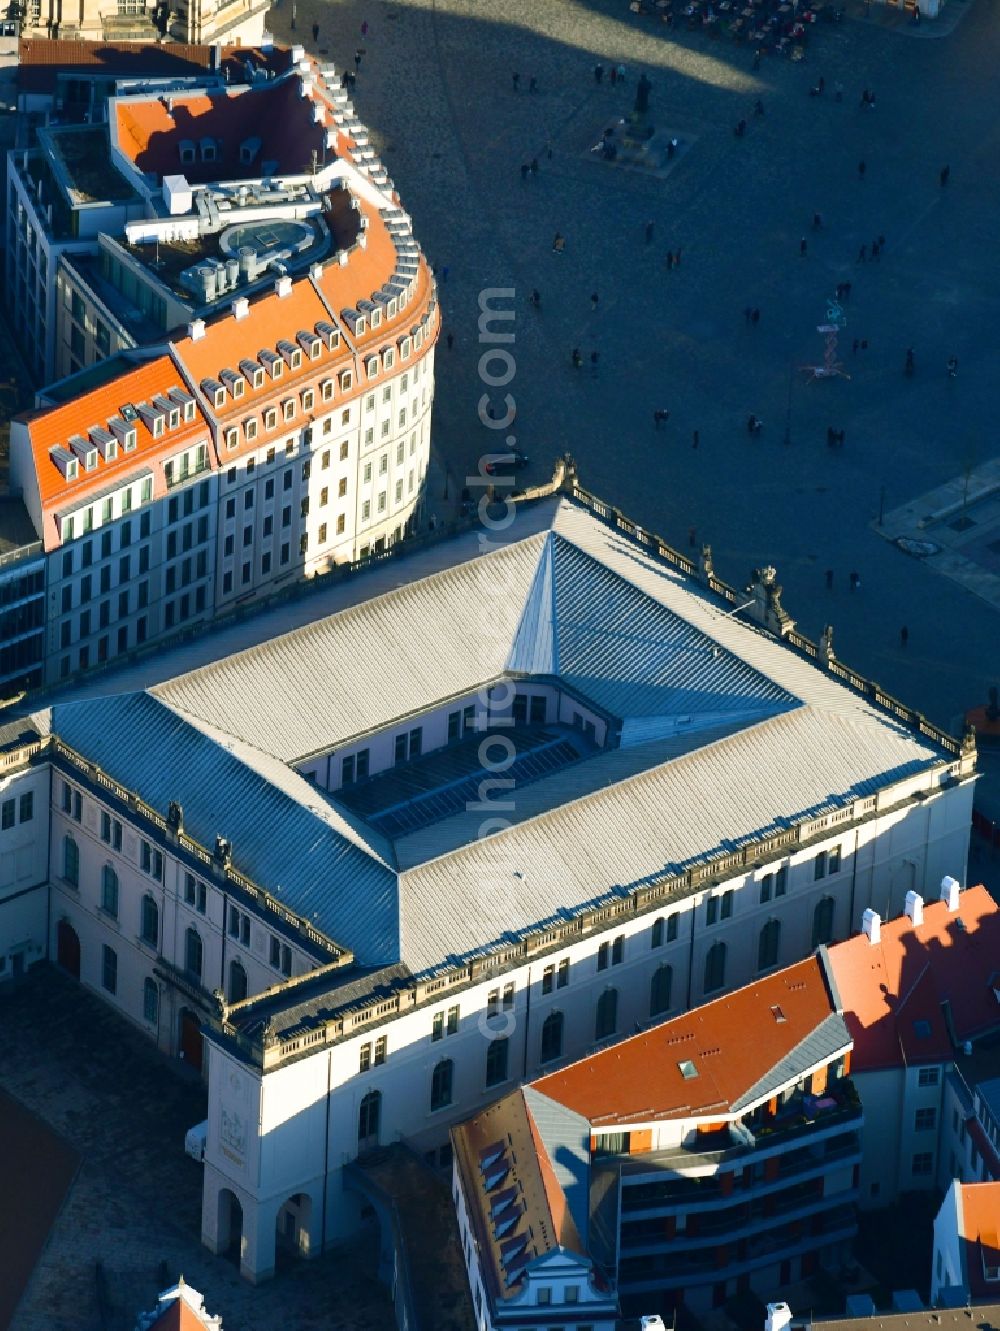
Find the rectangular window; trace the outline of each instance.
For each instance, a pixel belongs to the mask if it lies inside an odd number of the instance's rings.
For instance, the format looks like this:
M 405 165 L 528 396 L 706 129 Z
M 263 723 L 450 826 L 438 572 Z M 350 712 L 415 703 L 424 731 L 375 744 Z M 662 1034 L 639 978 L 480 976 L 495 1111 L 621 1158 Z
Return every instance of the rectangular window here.
M 369 1071 L 371 1066 L 371 1060 L 372 1048 L 370 1043 L 364 1043 L 359 1048 L 359 1071 L 362 1073 Z
M 765 904 L 771 900 L 774 881 L 774 873 L 768 873 L 761 878 L 759 885 L 759 900 L 760 904 Z
M 444 1012 L 434 1014 L 432 1022 L 432 1041 L 438 1041 L 442 1039 L 444 1035 Z
M 102 985 L 110 994 L 117 994 L 117 975 L 118 961 L 116 951 L 104 944 L 102 958 Z
M 916 1153 L 912 1158 L 912 1172 L 914 1176 L 926 1176 L 931 1174 L 933 1170 L 933 1154 L 929 1152 Z
M 459 1028 L 459 1022 L 460 1010 L 457 1005 L 447 1010 L 446 1032 L 450 1036 L 456 1034 Z
M 826 876 L 827 868 L 828 856 L 826 851 L 821 851 L 815 856 L 814 863 L 814 880 L 820 880 Z
M 554 964 L 550 964 L 543 969 L 542 982 L 542 995 L 551 993 L 554 989 L 555 977 L 555 968 Z
M 706 909 L 706 926 L 714 925 L 718 921 L 719 915 L 719 898 L 716 896 L 711 896 L 707 898 L 705 905 Z
M 33 792 L 28 791 L 20 796 L 19 805 L 19 822 L 24 823 L 33 819 Z
M 375 1066 L 379 1066 L 385 1063 L 387 1054 L 387 1036 L 381 1036 L 375 1041 L 373 1062 Z
M 557 989 L 568 986 L 570 975 L 570 962 L 569 958 L 565 958 L 559 962 L 557 970 Z
M 613 940 L 612 947 L 612 965 L 621 964 L 624 959 L 624 936 L 620 935 Z
M 16 818 L 16 802 L 14 798 L 10 798 L 4 800 L 0 806 L 0 828 L 6 830 L 15 826 Z
M 936 1126 L 936 1108 L 932 1107 L 925 1107 L 916 1109 L 915 1116 L 914 1125 L 915 1131 L 928 1131 L 933 1130 Z
M 787 889 L 788 865 L 783 865 L 777 872 L 775 876 L 775 889 L 774 894 L 776 898 L 784 896 Z
M 610 960 L 610 946 L 607 942 L 603 942 L 599 946 L 597 954 L 597 969 L 599 972 L 608 968 Z
M 515 997 L 515 984 L 509 983 L 503 987 L 503 1007 L 504 1011 L 513 1009 Z
M 841 865 L 841 849 L 839 846 L 831 849 L 828 858 L 828 870 L 829 874 L 834 874 L 840 871 Z
M 919 1069 L 918 1078 L 918 1085 L 922 1087 L 938 1086 L 939 1082 L 939 1077 L 940 1069 L 937 1067 L 924 1067 Z

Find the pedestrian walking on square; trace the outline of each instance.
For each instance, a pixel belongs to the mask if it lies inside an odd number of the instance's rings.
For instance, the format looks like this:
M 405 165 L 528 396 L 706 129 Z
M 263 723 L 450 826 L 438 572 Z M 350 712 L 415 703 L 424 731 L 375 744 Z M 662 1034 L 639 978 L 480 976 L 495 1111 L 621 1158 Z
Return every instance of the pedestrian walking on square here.
M 362 59 L 364 53 L 362 48 L 358 48 L 355 53 L 354 62 L 356 67 L 356 71 L 360 71 Z
M 319 25 L 316 21 L 312 25 L 312 35 L 314 43 L 318 42 L 319 30 Z
M 879 261 L 880 255 L 880 247 L 878 241 L 876 240 L 871 243 L 871 257 L 873 261 Z
M 593 292 L 590 298 L 593 312 L 597 311 L 599 303 L 599 296 L 597 292 Z
M 697 429 L 693 431 L 692 444 L 693 450 L 697 450 L 700 445 L 700 434 Z
M 591 378 L 596 378 L 598 375 L 599 354 L 597 350 L 592 350 L 590 357 Z
M 752 323 L 755 327 L 759 323 L 760 319 L 760 308 L 755 307 L 752 312 L 751 319 L 752 319 Z
M 744 311 L 745 325 L 750 327 L 753 311 L 751 307 L 745 307 Z
M 617 78 L 620 83 L 624 83 L 626 76 L 626 69 L 623 63 L 619 63 L 617 67 Z
M 666 423 L 670 415 L 670 411 L 663 409 L 656 409 L 653 413 L 654 425 L 655 429 L 659 430 L 662 424 Z
M 760 47 L 755 50 L 752 68 L 755 71 L 759 71 L 762 53 Z
M 529 302 L 534 308 L 539 309 L 541 302 L 540 292 L 536 289 L 533 289 L 529 297 Z
M 860 343 L 860 347 L 862 352 L 866 352 L 868 349 L 868 340 L 863 338 Z
M 673 265 L 675 268 L 680 266 L 681 260 L 681 251 L 679 248 L 674 252 L 673 261 Z
M 529 167 L 527 163 L 522 163 L 520 170 L 521 177 L 522 181 L 526 181 L 528 177 L 529 171 Z
M 574 348 L 571 354 L 571 358 L 574 368 L 579 369 L 582 365 L 582 356 L 580 351 L 578 348 Z
M 599 84 L 603 81 L 603 64 L 599 63 L 594 66 L 594 75 L 595 83 Z
M 512 76 L 512 87 L 514 92 L 517 92 L 519 88 L 519 83 L 520 77 L 519 73 L 513 71 Z
M 363 37 L 367 36 L 369 29 L 369 25 L 367 20 L 364 20 L 361 25 L 361 33 Z
M 553 252 L 560 253 L 564 252 L 565 242 L 564 237 L 557 231 L 553 239 L 552 248 Z
M 915 369 L 915 358 L 913 348 L 908 348 L 905 357 L 904 372 L 907 377 L 912 377 Z
M 841 82 L 835 80 L 834 89 L 834 97 L 836 102 L 842 102 L 843 98 L 843 86 Z
M 858 174 L 860 180 L 864 180 L 866 173 L 866 162 L 863 160 L 858 162 Z
M 867 253 L 867 245 L 862 244 L 859 249 L 857 263 L 863 263 L 866 261 Z
M 852 354 L 856 355 L 859 349 L 860 344 L 859 339 L 855 338 L 852 345 Z
M 880 250 L 885 249 L 886 239 L 884 234 L 879 234 L 877 240 Z
M 907 645 L 909 636 L 908 627 L 904 624 L 900 630 L 900 642 L 901 648 L 905 649 Z
M 850 299 L 852 283 L 848 281 L 843 284 L 843 295 L 844 299 L 848 300 Z
M 654 228 L 654 224 L 653 220 L 648 220 L 645 224 L 644 231 L 645 243 L 649 244 L 653 241 Z
M 947 185 L 950 175 L 950 165 L 946 165 L 941 168 L 939 175 L 940 185 L 943 187 Z
M 834 447 L 836 442 L 836 433 L 832 425 L 827 428 L 827 447 Z
M 454 341 L 454 335 L 452 332 L 448 332 L 446 336 L 446 344 L 449 351 L 453 349 Z
M 800 257 L 806 257 L 807 253 L 807 241 L 805 237 L 800 238 Z
M 617 82 L 617 69 L 613 64 L 610 68 L 609 73 L 610 82 L 612 86 L 616 86 Z
M 530 164 L 530 171 L 533 176 L 537 176 L 539 173 L 539 163 L 537 158 L 533 158 Z
M 956 356 L 953 355 L 949 357 L 947 364 L 947 372 L 949 378 L 957 378 L 958 360 Z
M 529 93 L 537 93 L 538 89 L 537 76 L 530 76 L 529 83 Z
M 822 215 L 818 212 L 814 212 L 812 220 L 812 228 L 819 231 L 822 227 Z
M 674 256 L 672 251 L 668 250 L 665 259 L 666 267 L 668 271 L 672 270 L 674 266 Z
M 827 569 L 825 575 L 826 586 L 827 590 L 832 590 L 834 581 L 834 573 L 833 569 Z
M 850 590 L 853 592 L 859 589 L 861 584 L 860 576 L 856 571 L 851 571 L 849 580 Z

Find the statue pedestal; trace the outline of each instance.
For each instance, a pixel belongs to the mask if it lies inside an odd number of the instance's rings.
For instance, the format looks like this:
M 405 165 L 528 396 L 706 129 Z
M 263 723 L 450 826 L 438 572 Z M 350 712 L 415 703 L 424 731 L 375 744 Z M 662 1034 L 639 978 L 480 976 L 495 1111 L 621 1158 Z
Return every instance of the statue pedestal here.
M 619 119 L 605 127 L 599 140 L 590 150 L 590 154 L 610 166 L 639 171 L 652 176 L 665 176 L 690 148 L 692 140 L 669 127 L 657 126 L 646 117 L 633 113 L 626 119 Z

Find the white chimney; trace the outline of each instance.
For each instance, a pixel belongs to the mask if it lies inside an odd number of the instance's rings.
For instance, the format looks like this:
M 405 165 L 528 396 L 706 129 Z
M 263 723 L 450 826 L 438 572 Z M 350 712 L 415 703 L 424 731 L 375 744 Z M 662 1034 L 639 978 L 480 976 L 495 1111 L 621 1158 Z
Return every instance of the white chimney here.
M 232 302 L 232 310 L 234 318 L 238 321 L 246 317 L 249 312 L 249 300 L 244 297 L 240 297 Z
M 196 319 L 188 324 L 187 332 L 191 341 L 198 341 L 204 337 L 206 329 L 205 321 L 201 319 Z
M 959 903 L 960 885 L 952 876 L 946 876 L 941 880 L 940 893 L 940 900 L 945 902 L 949 911 L 954 913 L 959 910 Z
M 286 297 L 291 294 L 293 286 L 292 277 L 285 275 L 278 278 L 275 284 L 275 292 L 279 298 Z
M 867 908 L 863 913 L 862 922 L 862 931 L 868 938 L 871 945 L 877 945 L 880 941 L 880 928 L 881 922 L 879 914 L 871 908 Z
M 322 263 L 313 263 L 310 268 L 310 278 L 316 283 L 322 279 L 324 268 Z
M 782 1331 L 792 1323 L 792 1313 L 788 1304 L 784 1302 L 768 1303 L 766 1309 L 765 1331 Z
M 297 64 L 305 58 L 305 50 L 303 45 L 293 45 L 290 55 L 292 64 Z
M 906 893 L 904 908 L 905 913 L 915 927 L 923 924 L 923 897 L 915 891 L 911 890 Z

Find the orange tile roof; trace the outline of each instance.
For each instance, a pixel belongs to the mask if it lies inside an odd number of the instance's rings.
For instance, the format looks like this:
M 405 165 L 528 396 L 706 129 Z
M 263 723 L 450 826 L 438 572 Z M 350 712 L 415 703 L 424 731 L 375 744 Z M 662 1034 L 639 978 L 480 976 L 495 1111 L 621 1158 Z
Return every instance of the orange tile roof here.
M 968 888 L 960 894 L 958 913 L 950 913 L 944 901 L 925 904 L 923 924 L 915 928 L 906 916 L 880 924 L 880 942 L 873 946 L 862 933 L 830 948 L 829 955 L 854 1045 L 852 1064 L 855 1072 L 916 1062 L 939 1062 L 952 1056 L 954 1049 L 952 1034 L 960 1042 L 1000 1025 L 1000 1007 L 989 982 L 994 970 L 1000 970 L 1000 911 L 984 887 Z M 941 1005 L 948 1000 L 953 1031 L 949 1031 Z
M 207 1323 L 182 1299 L 175 1299 L 155 1322 L 151 1324 L 149 1331 L 205 1331 Z
M 151 403 L 153 396 L 167 394 L 171 388 L 189 392 L 170 356 L 160 356 L 70 402 L 32 417 L 27 423 L 43 512 L 47 517 L 102 490 L 112 482 L 123 482 L 129 473 L 152 464 L 201 438 L 208 440 L 208 424 L 198 409 L 194 421 L 166 431 L 156 440 L 141 418 L 134 423 L 137 436 L 136 448 L 127 454 L 120 450 L 113 461 L 100 460 L 94 471 L 79 471 L 76 480 L 66 480 L 49 455 L 52 446 L 66 447 L 70 436 L 83 435 L 93 426 L 106 427 L 109 420 L 118 414 L 123 404 Z
M 500 1299 L 518 1295 L 521 1286 L 515 1281 L 508 1282 L 501 1253 L 516 1239 L 524 1239 L 524 1253 L 529 1261 L 559 1246 L 583 1252 L 581 1240 L 520 1088 L 452 1130 L 452 1137 L 461 1173 L 470 1217 L 478 1242 L 484 1273 Z M 497 1145 L 502 1145 L 507 1172 L 491 1191 L 487 1189 L 488 1175 L 482 1171 L 480 1160 Z M 495 1236 L 490 1206 L 508 1196 L 518 1218 L 499 1238 Z
M 322 153 L 325 129 L 313 121 L 313 100 L 300 96 L 301 80 L 293 76 L 262 86 L 239 85 L 206 93 L 172 94 L 168 97 L 145 96 L 119 99 L 114 103 L 118 146 L 140 171 L 162 176 L 180 172 L 192 183 L 258 175 L 262 161 L 276 160 L 281 171 L 298 173 L 309 170 L 312 150 Z M 218 158 L 181 164 L 179 146 L 183 139 L 197 143 L 206 136 L 216 139 Z M 240 162 L 240 145 L 250 137 L 259 137 L 263 143 L 253 168 Z
M 368 222 L 364 249 L 354 248 L 345 267 L 334 264 L 327 265 L 319 282 L 320 289 L 339 319 L 342 310 L 356 307 L 358 300 L 367 300 L 390 279 L 395 270 L 397 257 L 393 239 L 378 209 L 366 200 L 359 199 L 359 205 Z M 413 297 L 392 323 L 384 322 L 374 330 L 369 327 L 363 336 L 352 339 L 361 350 L 375 347 L 402 334 L 422 318 L 432 289 L 431 275 L 425 259 L 421 255 Z
M 724 1117 L 736 1101 L 756 1084 L 836 1010 L 826 984 L 820 960 L 814 956 L 533 1082 L 534 1089 L 587 1118 L 594 1127 L 677 1118 Z M 699 1075 L 686 1079 L 678 1066 L 689 1059 Z
M 104 74 L 109 77 L 164 76 L 196 76 L 211 70 L 212 46 L 180 43 L 102 42 L 51 39 L 20 38 L 18 50 L 17 84 L 20 92 L 36 93 L 55 91 L 58 73 Z M 290 66 L 290 49 L 277 46 L 268 50 L 225 45 L 222 49 L 222 64 L 232 77 L 241 77 L 243 63 L 250 58 L 257 68 L 268 68 L 282 74 Z
M 1000 1181 L 960 1185 L 959 1237 L 966 1242 L 965 1261 L 970 1290 L 977 1297 L 995 1296 L 999 1289 L 997 1280 L 986 1280 L 985 1268 L 997 1269 L 1000 1265 Z

